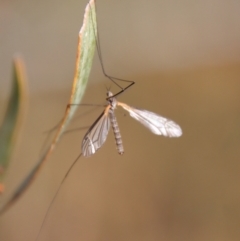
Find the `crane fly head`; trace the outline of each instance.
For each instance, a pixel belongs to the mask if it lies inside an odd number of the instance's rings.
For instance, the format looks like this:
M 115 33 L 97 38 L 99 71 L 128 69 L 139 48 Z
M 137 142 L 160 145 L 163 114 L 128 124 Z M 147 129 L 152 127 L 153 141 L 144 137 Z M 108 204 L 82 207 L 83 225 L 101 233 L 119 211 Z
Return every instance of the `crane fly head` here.
M 114 98 L 110 98 L 114 95 L 113 94 L 111 91 L 107 91 L 107 100 L 108 102 L 111 106 L 112 107 L 115 109 L 117 105 L 117 100 Z
M 107 98 L 114 96 L 113 95 L 113 93 L 112 92 L 108 90 L 107 93 Z

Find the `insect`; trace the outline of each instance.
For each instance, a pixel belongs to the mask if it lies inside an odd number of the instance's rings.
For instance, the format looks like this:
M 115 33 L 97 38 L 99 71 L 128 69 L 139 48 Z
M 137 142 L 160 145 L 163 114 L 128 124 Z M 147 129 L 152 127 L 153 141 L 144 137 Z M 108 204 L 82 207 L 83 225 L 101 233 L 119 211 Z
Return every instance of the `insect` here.
M 114 133 L 118 153 L 122 155 L 124 152 L 124 150 L 121 136 L 117 121 L 114 112 L 117 106 L 121 106 L 124 109 L 129 112 L 130 116 L 135 119 L 141 123 L 156 135 L 162 135 L 168 137 L 179 137 L 183 134 L 180 126 L 174 122 L 155 113 L 145 110 L 132 107 L 124 103 L 117 101 L 116 97 L 118 93 L 114 96 L 111 91 L 107 91 L 107 98 L 108 104 L 105 109 L 102 113 L 92 125 L 87 132 L 84 137 L 82 143 L 82 152 L 83 156 L 88 157 L 94 154 L 105 142 L 111 125 Z
M 95 153 L 105 142 L 110 129 L 110 125 L 112 126 L 114 134 L 118 152 L 121 156 L 124 152 L 124 150 L 120 132 L 116 118 L 114 112 L 117 106 L 120 106 L 124 109 L 129 112 L 130 116 L 135 119 L 141 123 L 156 135 L 161 135 L 169 137 L 178 137 L 182 135 L 181 127 L 174 122 L 155 113 L 145 110 L 132 107 L 124 103 L 117 101 L 116 97 L 136 83 L 134 81 L 126 80 L 113 77 L 107 74 L 104 68 L 102 55 L 100 47 L 100 42 L 98 32 L 95 28 L 94 35 L 95 33 L 96 46 L 99 59 L 103 74 L 117 86 L 121 89 L 119 92 L 114 95 L 111 91 L 107 90 L 107 97 L 106 99 L 108 103 L 101 115 L 97 119 L 92 125 L 87 132 L 84 137 L 82 143 L 82 153 L 77 157 L 68 170 L 52 200 L 45 215 L 36 239 L 37 241 L 46 220 L 50 209 L 54 203 L 62 185 L 66 179 L 68 175 L 81 156 L 89 157 Z M 123 88 L 118 83 L 118 81 L 128 83 L 127 87 Z M 92 12 L 90 10 L 90 16 L 93 20 Z M 88 3 L 95 2 L 92 0 Z M 88 6 L 91 8 L 91 5 Z

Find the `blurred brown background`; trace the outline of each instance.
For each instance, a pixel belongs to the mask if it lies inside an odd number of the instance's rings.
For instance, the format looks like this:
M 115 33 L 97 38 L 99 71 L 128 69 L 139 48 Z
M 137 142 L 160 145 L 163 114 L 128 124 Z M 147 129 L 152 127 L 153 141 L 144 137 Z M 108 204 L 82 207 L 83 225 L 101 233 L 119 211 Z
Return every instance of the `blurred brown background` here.
M 168 241 L 191 240 L 197 241 L 214 240 L 240 240 L 240 234 L 240 174 L 240 37 L 239 20 L 240 1 L 216 1 L 212 0 L 196 1 L 104 1 L 98 0 L 98 22 L 105 67 L 108 73 L 119 78 L 135 80 L 137 84 L 119 98 L 120 101 L 159 113 L 176 121 L 183 128 L 183 136 L 178 139 L 171 139 L 155 136 L 120 109 L 116 111 L 126 152 L 123 156 L 119 156 L 116 150 L 112 131 L 103 147 L 92 157 L 87 159 L 81 158 L 63 186 L 51 210 L 42 230 L 39 240 L 105 240 L 139 240 L 164 240 Z M 46 136 L 43 132 L 51 128 L 61 119 L 68 101 L 74 72 L 77 38 L 87 1 L 8 1 L 0 0 L 0 70 L 1 74 L 0 91 L 1 102 L 0 111 L 2 117 L 10 87 L 12 55 L 19 50 L 25 57 L 30 88 L 30 107 L 20 145 L 13 159 L 6 183 L 7 187 L 6 196 L 10 194 L 40 157 L 40 150 Z M 65 135 L 38 178 L 16 205 L 0 218 L 0 241 L 35 240 L 48 206 L 62 178 L 73 161 L 80 152 L 82 138 L 86 130 Z M 85 103 L 105 103 L 106 87 L 111 85 L 114 92 L 118 91 L 112 84 L 104 80 L 96 54 L 89 85 L 84 98 Z M 73 122 L 72 128 L 92 124 L 101 112 L 101 108 Z M 84 112 L 87 107 L 79 107 L 79 113 Z

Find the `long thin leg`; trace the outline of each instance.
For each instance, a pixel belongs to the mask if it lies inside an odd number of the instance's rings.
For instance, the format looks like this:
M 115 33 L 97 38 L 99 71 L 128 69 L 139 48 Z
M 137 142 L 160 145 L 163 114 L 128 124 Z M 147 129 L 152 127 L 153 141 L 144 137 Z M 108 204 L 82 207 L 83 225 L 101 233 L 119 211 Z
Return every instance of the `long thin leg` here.
M 92 112 L 93 111 L 99 107 L 106 107 L 106 105 L 94 104 L 68 104 L 67 107 L 68 108 L 72 106 L 73 105 L 87 106 L 91 106 L 96 107 L 89 110 L 88 110 L 82 113 L 77 116 L 75 116 L 73 121 L 80 117 Z M 42 153 L 46 146 L 46 145 L 48 142 L 52 132 L 58 128 L 62 121 L 62 119 L 58 122 L 59 123 L 50 129 L 46 131 L 44 131 L 44 134 L 47 133 L 47 135 L 40 150 L 40 153 Z M 76 129 L 72 129 L 72 130 L 63 131 L 65 132 L 63 134 L 70 132 Z M 81 127 L 76 130 L 79 130 L 84 129 L 87 127 Z
M 109 79 L 122 90 L 120 91 L 116 94 L 110 98 L 115 97 L 119 95 L 129 88 L 130 87 L 135 84 L 135 82 L 130 80 L 127 80 L 119 78 L 114 77 L 107 74 L 104 67 L 102 54 L 100 46 L 100 37 L 98 29 L 98 25 L 96 31 L 94 31 L 94 35 L 95 35 L 97 51 L 100 63 L 102 70 L 103 73 L 105 77 Z M 129 83 L 129 85 L 124 88 L 117 83 L 117 81 L 121 81 Z M 90 13 L 92 20 L 92 24 L 93 22 L 93 18 L 91 10 Z M 107 101 L 109 98 L 108 96 Z M 96 4 L 95 7 L 96 9 Z M 97 13 L 97 8 L 96 11 Z M 94 28 L 94 25 L 93 26 Z
M 59 185 L 57 190 L 51 202 L 50 203 L 50 204 L 47 209 L 47 211 L 44 217 L 40 228 L 36 238 L 35 241 L 37 241 L 40 235 L 41 231 L 48 216 L 50 210 L 55 201 L 58 194 L 62 186 L 70 172 L 75 165 L 81 156 L 82 154 L 81 152 L 69 168 L 67 172 Z

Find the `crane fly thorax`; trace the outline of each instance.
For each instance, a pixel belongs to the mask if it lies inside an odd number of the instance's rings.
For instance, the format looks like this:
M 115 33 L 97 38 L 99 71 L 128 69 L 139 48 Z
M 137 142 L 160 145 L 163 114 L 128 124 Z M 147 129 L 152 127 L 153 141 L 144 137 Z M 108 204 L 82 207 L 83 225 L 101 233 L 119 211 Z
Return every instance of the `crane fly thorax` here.
M 109 105 L 112 107 L 110 107 L 113 111 L 115 109 L 117 105 L 117 101 L 116 98 L 112 97 L 114 98 L 110 98 L 113 96 L 112 92 L 108 91 L 107 92 L 107 96 L 108 100 L 107 98 Z

